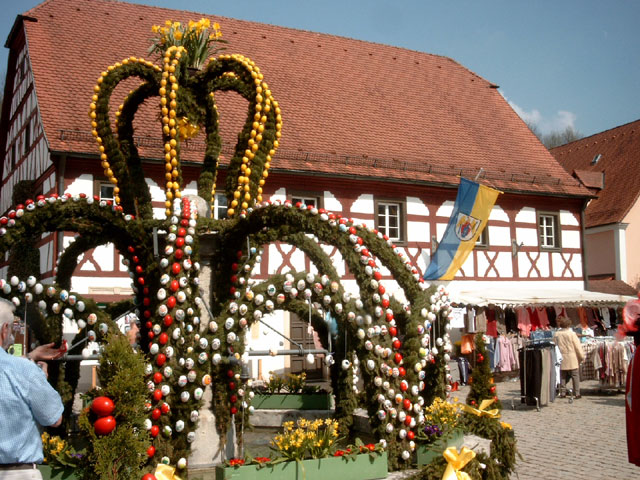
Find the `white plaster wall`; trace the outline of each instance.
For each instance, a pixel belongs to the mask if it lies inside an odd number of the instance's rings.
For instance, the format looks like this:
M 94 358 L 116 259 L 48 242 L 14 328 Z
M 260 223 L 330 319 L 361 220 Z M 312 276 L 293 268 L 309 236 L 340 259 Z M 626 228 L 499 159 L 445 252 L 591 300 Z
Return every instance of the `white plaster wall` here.
M 65 192 L 75 196 L 79 195 L 81 193 L 91 196 L 93 196 L 93 175 L 89 174 L 81 174 L 66 188 Z
M 156 219 L 166 219 L 166 213 L 164 208 L 158 207 L 156 208 L 152 208 L 153 212 L 153 217 Z
M 304 252 L 298 249 L 295 249 L 290 258 L 290 262 L 293 267 L 296 271 L 305 271 L 305 256 Z
M 528 228 L 516 227 L 516 240 L 519 246 L 522 242 L 525 246 L 534 247 L 538 247 L 538 232 L 536 228 Z
M 54 255 L 53 242 L 51 241 L 39 247 L 40 257 L 40 272 L 48 272 L 52 270 L 54 266 Z
M 259 322 L 256 322 L 252 328 L 247 333 L 248 347 L 252 350 L 268 350 L 272 348 L 279 350 L 291 348 L 289 342 L 272 330 Z M 261 359 L 262 367 L 261 375 L 264 380 L 268 380 L 270 370 L 282 374 L 285 368 L 285 356 L 262 356 L 260 357 L 250 357 L 252 374 L 254 378 L 260 378 L 259 365 Z M 269 325 L 285 335 L 289 336 L 288 326 L 290 313 L 282 311 L 276 311 L 271 314 L 262 316 L 262 320 Z
M 459 278 L 471 277 L 476 276 L 476 271 L 475 266 L 474 255 L 470 254 L 465 261 L 462 266 L 460 270 L 456 273 L 455 278 Z M 464 277 L 462 274 L 462 270 L 464 270 Z
M 515 221 L 518 222 L 530 223 L 537 224 L 536 212 L 534 208 L 528 207 L 523 207 L 520 211 L 516 216 Z
M 580 248 L 580 232 L 575 230 L 561 230 L 561 242 L 562 248 Z
M 495 265 L 499 272 L 502 277 L 513 277 L 513 271 L 512 256 L 510 252 L 499 252 L 496 260 Z
M 494 206 L 491 211 L 490 214 L 489 219 L 492 220 L 500 221 L 504 221 L 508 222 L 509 218 L 505 211 L 499 206 Z
M 418 215 L 429 216 L 429 209 L 419 198 L 415 197 L 408 196 L 406 199 L 407 214 L 412 215 Z
M 342 205 L 338 199 L 329 191 L 324 191 L 323 205 L 325 209 L 331 212 L 341 212 L 343 209 Z
M 430 224 L 426 222 L 407 221 L 407 240 L 410 241 L 429 242 L 431 233 L 430 232 Z
M 441 217 L 449 217 L 451 216 L 451 212 L 453 212 L 453 207 L 456 203 L 452 200 L 446 200 L 438 209 L 437 213 L 436 211 L 436 216 Z
M 443 237 L 446 230 L 447 225 L 449 224 L 445 223 L 437 223 L 436 226 L 436 231 L 437 241 L 439 242 Z
M 100 245 L 94 249 L 93 258 L 103 271 L 114 271 L 114 257 L 115 253 L 113 244 L 109 243 L 110 244 Z M 90 270 L 94 270 L 93 264 L 91 262 L 87 262 L 84 266 L 90 266 Z M 82 270 L 86 270 L 83 267 Z
M 184 188 L 182 192 L 182 195 L 197 195 L 198 191 L 197 186 L 197 182 L 194 180 L 188 183 Z
M 573 213 L 569 211 L 564 210 L 560 210 L 559 214 L 560 220 L 559 218 L 561 226 L 562 225 L 573 226 L 579 226 L 579 221 L 577 216 Z
M 494 226 L 488 226 L 489 244 L 491 246 L 511 246 L 510 227 Z
M 279 201 L 283 203 L 286 201 L 286 190 L 285 188 L 281 188 L 277 190 L 270 196 L 270 202 L 275 202 Z
M 324 244 L 326 245 L 321 245 L 322 250 L 330 257 L 333 265 L 337 272 L 338 276 L 344 276 L 346 272 L 345 264 L 342 256 L 339 250 L 332 246 Z M 335 248 L 335 252 L 331 257 L 330 255 L 334 250 Z
M 374 198 L 372 194 L 361 194 L 358 198 L 351 206 L 351 213 L 361 213 L 370 214 L 374 213 Z M 362 222 L 360 219 L 358 223 Z
M 279 251 L 277 250 L 276 245 L 272 244 L 268 246 L 268 257 L 269 259 L 268 274 L 272 275 L 276 273 L 278 268 L 282 262 L 283 258 Z M 282 245 L 284 251 L 286 252 L 285 247 L 286 249 L 287 245 Z

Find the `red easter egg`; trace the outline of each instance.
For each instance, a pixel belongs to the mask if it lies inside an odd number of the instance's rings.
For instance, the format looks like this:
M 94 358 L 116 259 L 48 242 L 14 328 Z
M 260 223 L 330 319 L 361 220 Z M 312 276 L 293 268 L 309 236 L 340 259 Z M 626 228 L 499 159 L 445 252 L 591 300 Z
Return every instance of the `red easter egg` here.
M 110 416 L 114 409 L 114 402 L 109 398 L 105 396 L 101 396 L 95 398 L 92 403 L 91 408 L 92 412 L 101 417 Z
M 183 250 L 179 249 L 176 249 L 174 253 L 175 258 L 179 260 L 182 259 L 184 253 Z
M 380 295 L 381 295 L 385 294 L 386 290 L 384 286 L 383 285 L 379 285 L 378 287 L 378 291 Z
M 408 399 L 404 399 L 403 404 L 404 409 L 406 410 L 410 410 L 412 406 L 411 401 Z
M 159 336 L 158 340 L 160 344 L 165 345 L 168 341 L 168 335 L 164 332 L 162 332 Z
M 399 374 L 402 378 L 403 377 L 406 375 L 406 369 L 403 367 L 401 366 L 397 369 L 399 370 Z
M 152 445 L 148 447 L 147 452 L 148 457 L 153 457 L 155 454 L 156 450 L 154 446 Z M 151 474 L 148 474 L 144 476 L 143 479 L 144 480 L 146 476 Z
M 229 389 L 231 390 L 235 390 L 236 386 L 234 382 L 229 382 Z
M 172 264 L 172 273 L 175 275 L 179 274 L 181 270 L 181 266 L 179 262 L 178 264 L 177 262 Z
M 157 480 L 157 479 L 153 474 L 149 473 L 148 473 L 142 476 L 141 480 Z
M 415 437 L 415 433 L 412 431 L 408 431 L 407 434 L 407 439 L 410 440 L 414 440 Z
M 411 424 L 412 418 L 411 416 L 407 415 L 404 422 L 405 425 L 408 426 Z
M 232 415 L 233 415 L 237 414 L 238 410 L 234 405 L 230 410 Z
M 186 234 L 187 233 L 185 228 L 179 228 L 177 234 L 180 237 L 184 237 Z
M 388 299 L 384 298 L 383 298 L 381 302 L 382 307 L 384 308 L 388 308 L 390 304 L 390 301 Z
M 234 372 L 234 371 L 230 369 L 227 371 L 227 375 L 229 378 L 233 378 L 235 373 Z
M 392 336 L 396 336 L 397 334 L 397 328 L 394 326 L 390 326 L 388 330 L 390 335 Z
M 135 263 L 139 263 L 139 257 L 134 255 L 132 258 L 133 262 Z
M 164 415 L 165 414 L 169 413 L 170 409 L 170 407 L 168 403 L 164 402 L 161 407 L 161 411 Z
M 393 348 L 397 350 L 399 350 L 400 349 L 402 345 L 400 341 L 397 339 L 393 341 Z
M 153 382 L 157 384 L 162 382 L 163 378 L 162 374 L 160 372 L 156 372 L 153 376 Z
M 167 327 L 168 327 L 173 323 L 173 319 L 171 315 L 166 315 L 163 320 L 164 325 Z
M 153 420 L 157 420 L 160 418 L 161 414 L 161 410 L 157 408 L 155 408 L 152 412 L 151 416 Z
M 176 237 L 175 245 L 180 248 L 184 246 L 185 242 L 185 241 L 183 237 L 178 237 L 177 239 Z
M 163 366 L 166 361 L 166 355 L 162 353 L 159 353 L 156 358 L 156 364 L 159 366 Z
M 160 389 L 156 389 L 155 391 L 154 389 L 153 396 L 154 400 L 157 401 L 161 400 L 163 395 Z
M 136 273 L 138 274 L 142 274 L 144 270 L 142 266 L 138 265 L 135 268 Z
M 137 281 L 138 281 L 138 284 L 143 285 L 144 285 L 145 282 L 144 277 L 139 277 Z
M 170 285 L 170 289 L 173 293 L 174 292 L 178 291 L 180 286 L 178 280 L 175 280 L 175 279 L 171 281 Z
M 230 398 L 230 402 L 232 403 L 236 403 L 238 399 L 236 395 L 231 395 Z
M 173 296 L 171 296 L 167 298 L 167 307 L 170 308 L 170 309 L 175 307 L 177 301 L 175 297 Z
M 157 425 L 153 425 L 150 430 L 150 435 L 153 437 L 157 437 L 157 434 L 158 436 L 160 430 L 158 426 Z
M 116 419 L 112 416 L 106 416 L 100 418 L 94 422 L 94 430 L 97 435 L 106 435 L 110 433 L 115 429 L 116 425 Z
M 400 353 L 396 353 L 394 356 L 394 360 L 398 365 L 401 362 L 403 357 L 402 356 Z

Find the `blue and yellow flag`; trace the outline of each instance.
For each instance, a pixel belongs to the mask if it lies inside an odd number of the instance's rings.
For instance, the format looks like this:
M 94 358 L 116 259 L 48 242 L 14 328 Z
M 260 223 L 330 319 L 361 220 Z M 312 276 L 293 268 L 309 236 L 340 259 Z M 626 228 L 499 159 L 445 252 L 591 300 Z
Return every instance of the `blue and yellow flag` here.
M 502 192 L 466 179 L 461 178 L 461 180 L 452 214 L 443 237 L 438 246 L 424 275 L 424 280 L 452 280 L 474 247 L 477 239 L 486 225 L 492 208 L 498 196 Z

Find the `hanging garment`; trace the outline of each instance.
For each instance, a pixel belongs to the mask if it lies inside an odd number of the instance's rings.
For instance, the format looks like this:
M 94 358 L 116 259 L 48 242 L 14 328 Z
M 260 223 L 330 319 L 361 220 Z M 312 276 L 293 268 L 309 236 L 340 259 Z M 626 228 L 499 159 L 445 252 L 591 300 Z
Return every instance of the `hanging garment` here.
M 540 327 L 545 329 L 549 328 L 550 325 L 549 320 L 547 315 L 547 311 L 545 307 L 537 307 L 536 310 L 537 315 L 540 325 Z
M 475 319 L 476 313 L 474 309 L 475 308 L 469 307 L 467 310 L 467 332 L 472 333 L 476 332 L 476 324 Z
M 487 319 L 485 311 L 486 309 L 483 307 L 477 310 L 475 318 L 475 327 L 477 332 L 480 332 L 485 333 L 487 328 Z
M 546 312 L 547 310 L 547 317 L 549 322 L 549 326 L 552 328 L 557 328 L 557 327 L 556 317 L 557 319 L 556 310 L 554 307 L 547 307 Z
M 462 307 L 462 308 L 458 307 L 454 307 L 451 309 L 450 320 L 450 324 L 452 328 L 461 328 L 461 329 L 465 327 L 465 321 L 466 308 Z
M 462 385 L 466 385 L 468 383 L 470 367 L 467 359 L 463 357 L 459 357 L 457 360 L 458 365 L 460 382 Z
M 528 337 L 531 331 L 531 322 L 528 310 L 524 307 L 519 307 L 515 309 L 517 314 L 518 328 L 522 335 Z
M 487 320 L 487 324 L 486 331 L 487 335 L 495 338 L 498 336 L 497 325 L 496 315 L 496 311 L 492 309 L 485 309 L 485 313 Z
M 510 340 L 506 336 L 502 335 L 498 337 L 497 344 L 499 352 L 499 361 L 497 367 L 498 371 L 511 371 L 517 369 L 517 364 L 516 364 L 513 346 Z
M 518 330 L 518 321 L 516 312 L 510 307 L 504 310 L 505 317 L 505 321 L 506 333 L 517 332 Z
M 525 348 L 519 352 L 520 368 L 520 375 L 521 395 L 528 405 L 536 405 L 535 398 L 540 398 L 540 391 L 542 383 L 542 352 L 538 349 Z
M 549 401 L 550 377 L 551 364 L 550 351 L 549 347 L 541 350 L 542 369 L 541 374 L 541 388 L 540 392 L 539 401 L 540 405 L 543 406 L 548 405 Z
M 466 334 L 468 335 L 463 335 L 461 339 L 461 353 L 464 354 L 470 354 L 475 348 L 474 339 L 474 335 L 472 334 Z
M 535 331 L 541 327 L 541 324 L 538 316 L 537 309 L 534 307 L 527 307 L 527 311 L 528 311 L 531 324 L 531 331 Z
M 611 328 L 609 309 L 605 307 L 601 307 L 600 310 L 600 314 L 602 318 L 604 326 L 607 329 Z

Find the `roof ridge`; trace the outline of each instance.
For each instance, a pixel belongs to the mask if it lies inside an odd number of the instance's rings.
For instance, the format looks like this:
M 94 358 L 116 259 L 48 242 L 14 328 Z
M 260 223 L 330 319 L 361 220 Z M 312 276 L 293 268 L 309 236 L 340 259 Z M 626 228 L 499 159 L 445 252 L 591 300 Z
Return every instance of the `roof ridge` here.
M 550 149 L 550 151 L 557 150 L 559 155 L 563 155 L 569 152 L 564 151 L 574 148 L 577 150 L 583 148 L 587 148 L 593 144 L 588 142 L 591 138 L 603 136 L 602 140 L 598 139 L 598 141 L 605 141 L 613 139 L 615 135 L 611 136 L 607 134 L 634 124 L 637 123 L 640 129 L 640 119 L 639 119 L 599 132 L 595 133 L 589 136 Z M 634 129 L 629 133 L 635 133 Z
M 45 6 L 50 3 L 52 3 L 55 1 L 62 1 L 60 0 L 44 0 L 44 1 L 40 3 L 28 10 L 21 14 L 23 16 L 31 16 L 32 12 L 34 12 Z

